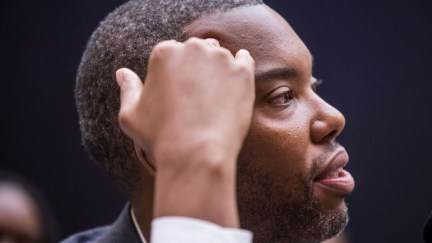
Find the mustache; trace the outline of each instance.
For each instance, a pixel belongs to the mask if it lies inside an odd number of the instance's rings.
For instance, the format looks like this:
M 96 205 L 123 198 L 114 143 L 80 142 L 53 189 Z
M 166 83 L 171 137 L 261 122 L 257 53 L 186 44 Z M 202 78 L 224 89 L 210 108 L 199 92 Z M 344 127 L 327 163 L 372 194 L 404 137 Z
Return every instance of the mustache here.
M 338 142 L 334 141 L 327 144 L 326 145 L 322 153 L 312 159 L 312 169 L 310 170 L 309 181 L 313 181 L 319 169 L 329 158 L 333 154 L 340 148 L 342 147 Z

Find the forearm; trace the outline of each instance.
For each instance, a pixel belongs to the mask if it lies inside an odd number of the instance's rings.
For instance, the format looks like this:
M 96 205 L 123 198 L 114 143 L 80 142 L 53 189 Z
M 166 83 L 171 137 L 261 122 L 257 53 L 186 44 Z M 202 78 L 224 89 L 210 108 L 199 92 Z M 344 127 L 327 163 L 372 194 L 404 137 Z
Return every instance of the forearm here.
M 235 228 L 239 227 L 239 222 L 237 209 L 235 185 L 236 177 L 235 156 L 216 156 L 212 154 L 205 155 L 201 149 L 198 156 L 190 155 L 184 159 L 180 156 L 173 157 L 164 155 L 159 156 L 158 165 L 158 172 L 156 176 L 155 193 L 155 208 L 154 215 L 156 218 L 166 216 L 178 216 L 195 218 L 215 223 L 224 227 Z

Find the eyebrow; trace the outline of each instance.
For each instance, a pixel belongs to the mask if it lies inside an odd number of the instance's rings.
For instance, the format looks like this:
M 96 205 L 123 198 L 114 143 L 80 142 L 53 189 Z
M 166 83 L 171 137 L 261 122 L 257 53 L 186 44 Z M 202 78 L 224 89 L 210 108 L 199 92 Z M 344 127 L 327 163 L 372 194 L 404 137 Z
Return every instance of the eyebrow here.
M 284 79 L 284 80 L 291 79 L 298 77 L 298 74 L 296 70 L 292 68 L 288 67 L 286 68 L 278 68 L 272 69 L 262 72 L 255 74 L 255 80 L 257 83 L 271 80 Z

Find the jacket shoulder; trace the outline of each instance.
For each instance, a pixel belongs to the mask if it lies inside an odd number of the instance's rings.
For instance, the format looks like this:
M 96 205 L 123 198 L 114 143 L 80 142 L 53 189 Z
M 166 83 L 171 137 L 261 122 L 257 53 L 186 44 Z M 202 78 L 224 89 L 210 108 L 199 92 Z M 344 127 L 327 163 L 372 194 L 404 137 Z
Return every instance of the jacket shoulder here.
M 75 234 L 69 237 L 62 241 L 60 242 L 63 243 L 87 243 L 98 242 L 98 240 L 104 236 L 109 230 L 111 226 L 101 226 L 103 227 L 99 227 L 81 232 Z

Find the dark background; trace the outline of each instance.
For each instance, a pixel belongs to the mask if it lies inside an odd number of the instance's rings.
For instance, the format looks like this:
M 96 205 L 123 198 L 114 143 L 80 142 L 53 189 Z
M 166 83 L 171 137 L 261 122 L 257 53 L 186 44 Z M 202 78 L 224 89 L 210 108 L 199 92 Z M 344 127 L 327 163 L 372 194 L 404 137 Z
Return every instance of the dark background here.
M 346 114 L 347 126 L 340 140 L 348 149 L 351 159 L 348 168 L 354 174 L 357 185 L 354 193 L 349 199 L 352 220 L 348 228 L 350 238 L 354 243 L 375 242 L 420 242 L 423 223 L 432 207 L 432 129 L 430 125 L 432 114 L 432 77 L 430 65 L 432 65 L 432 3 L 428 0 L 393 1 L 364 0 L 360 1 L 332 0 L 274 1 L 266 2 L 285 16 L 315 56 L 315 75 L 325 81 L 319 92 L 327 100 Z M 125 199 L 107 175 L 89 160 L 81 145 L 73 97 L 74 76 L 87 39 L 103 17 L 124 1 L 106 0 L 40 1 L 2 1 L 0 13 L 1 33 L 0 48 L 1 155 L 0 168 L 12 170 L 28 177 L 48 198 L 61 226 L 62 236 L 94 226 L 111 223 L 124 205 Z

